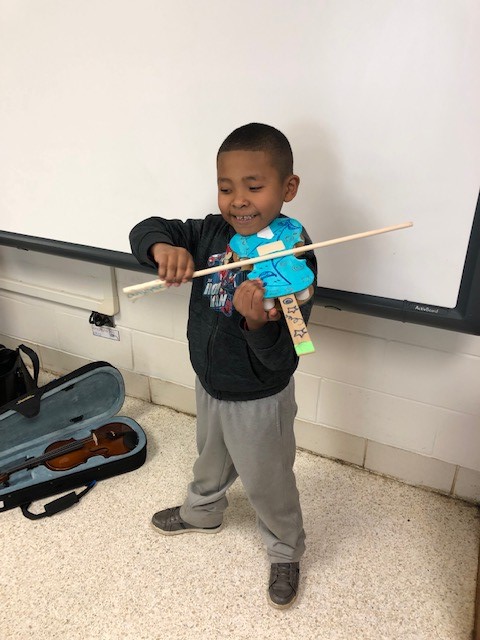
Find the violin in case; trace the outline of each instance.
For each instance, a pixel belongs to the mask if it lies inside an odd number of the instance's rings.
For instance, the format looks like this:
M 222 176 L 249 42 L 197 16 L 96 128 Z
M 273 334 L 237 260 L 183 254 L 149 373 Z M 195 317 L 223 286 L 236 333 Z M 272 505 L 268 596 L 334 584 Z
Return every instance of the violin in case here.
M 25 516 L 31 519 L 47 517 L 72 506 L 100 480 L 135 470 L 145 462 L 147 443 L 145 431 L 133 419 L 115 415 L 123 405 L 125 394 L 124 383 L 121 373 L 109 363 L 98 361 L 86 365 L 41 387 L 27 393 L 0 407 L 0 512 L 20 506 Z M 42 513 L 33 513 L 28 509 L 32 502 L 79 488 L 85 487 L 80 493 L 72 492 L 46 504 Z

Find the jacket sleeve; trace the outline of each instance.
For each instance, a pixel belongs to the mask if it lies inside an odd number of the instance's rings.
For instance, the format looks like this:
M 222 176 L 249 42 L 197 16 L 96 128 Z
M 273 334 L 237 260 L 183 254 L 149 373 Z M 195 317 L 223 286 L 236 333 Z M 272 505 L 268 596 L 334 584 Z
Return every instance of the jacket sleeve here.
M 202 226 L 204 221 L 199 219 L 190 219 L 185 222 L 175 219 L 166 219 L 158 217 L 151 217 L 139 223 L 131 230 L 129 238 L 132 252 L 141 265 L 155 267 L 156 265 L 149 251 L 151 246 L 157 243 L 164 243 L 185 248 L 193 255 L 201 233 Z
M 298 364 L 298 360 L 286 321 L 283 315 L 278 322 L 269 322 L 257 331 L 249 331 L 244 328 L 244 322 L 241 323 L 241 330 L 250 348 L 258 359 L 264 366 L 273 371 L 289 370 Z M 308 265 L 315 275 L 313 286 L 317 287 L 317 262 L 313 251 L 309 251 L 300 256 L 306 259 Z M 314 296 L 299 308 L 305 321 L 307 325 L 312 309 Z M 305 244 L 311 244 L 310 238 L 304 229 Z

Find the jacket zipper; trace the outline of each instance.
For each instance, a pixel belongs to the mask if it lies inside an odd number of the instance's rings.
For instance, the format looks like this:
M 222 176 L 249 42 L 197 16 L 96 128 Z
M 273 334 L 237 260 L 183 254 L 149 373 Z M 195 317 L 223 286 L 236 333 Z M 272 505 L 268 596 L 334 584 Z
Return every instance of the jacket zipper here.
M 211 363 L 213 359 L 214 350 L 214 346 L 218 329 L 218 323 L 219 321 L 218 314 L 216 314 L 215 325 L 213 330 L 210 335 L 208 342 L 207 355 L 207 365 L 205 377 L 206 382 L 209 387 L 213 388 L 211 377 Z

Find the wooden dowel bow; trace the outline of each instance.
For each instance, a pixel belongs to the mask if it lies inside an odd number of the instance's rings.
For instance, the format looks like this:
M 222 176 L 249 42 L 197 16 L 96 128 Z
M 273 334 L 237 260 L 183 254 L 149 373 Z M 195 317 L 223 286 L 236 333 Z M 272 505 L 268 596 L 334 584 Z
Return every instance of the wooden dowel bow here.
M 275 258 L 303 253 L 307 251 L 321 248 L 385 233 L 407 228 L 414 226 L 412 221 L 399 224 L 378 229 L 345 236 L 329 240 L 280 251 L 223 265 L 219 265 L 194 272 L 192 278 L 208 275 L 217 272 L 239 268 Z M 133 300 L 146 294 L 159 292 L 167 289 L 165 280 L 156 279 L 145 283 L 124 287 L 123 291 L 129 299 Z

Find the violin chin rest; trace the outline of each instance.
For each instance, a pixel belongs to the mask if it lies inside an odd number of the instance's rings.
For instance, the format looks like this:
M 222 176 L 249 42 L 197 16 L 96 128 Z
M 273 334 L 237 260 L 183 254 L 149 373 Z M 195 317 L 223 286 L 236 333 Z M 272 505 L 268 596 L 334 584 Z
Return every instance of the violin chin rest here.
M 138 435 L 134 430 L 126 432 L 123 436 L 123 441 L 125 445 L 130 451 L 134 449 L 137 446 L 139 439 Z

